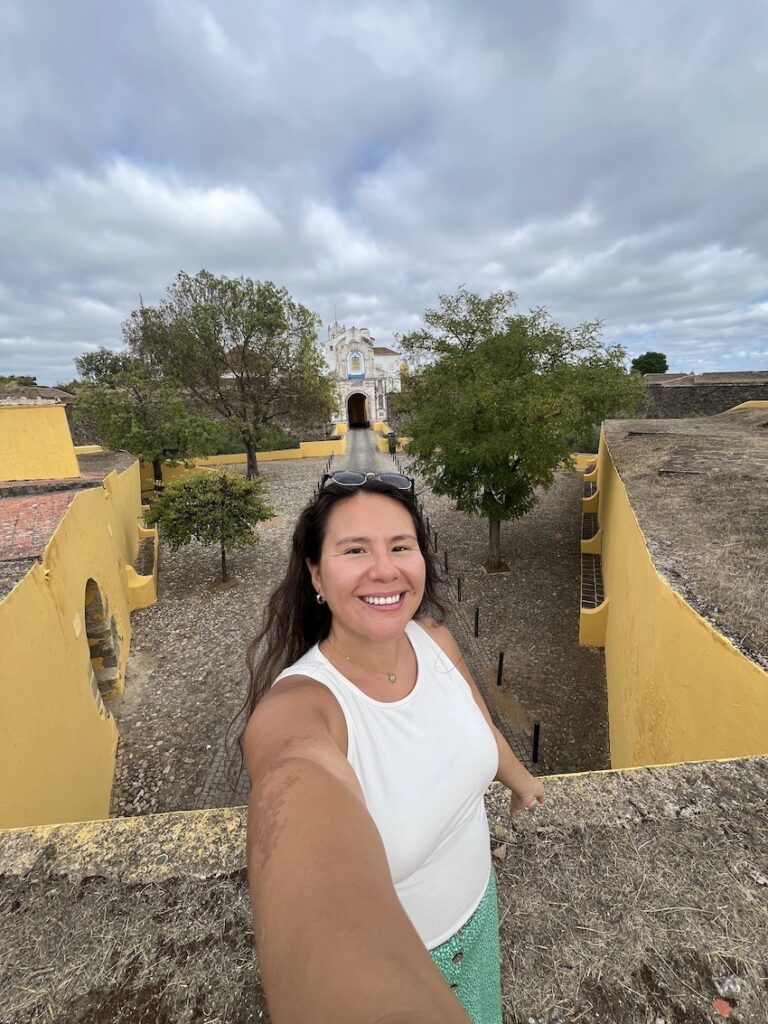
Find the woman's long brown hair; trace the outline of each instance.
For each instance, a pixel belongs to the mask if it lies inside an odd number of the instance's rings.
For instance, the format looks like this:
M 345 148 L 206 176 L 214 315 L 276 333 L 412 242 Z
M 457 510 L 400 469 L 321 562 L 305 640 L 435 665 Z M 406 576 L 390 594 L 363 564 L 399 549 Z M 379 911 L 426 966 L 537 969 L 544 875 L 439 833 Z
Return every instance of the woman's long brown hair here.
M 339 502 L 349 500 L 361 491 L 385 495 L 406 507 L 413 521 L 418 544 L 425 561 L 425 585 L 424 596 L 417 615 L 428 609 L 441 621 L 446 613 L 437 592 L 440 581 L 434 551 L 414 494 L 371 479 L 361 486 L 352 488 L 330 483 L 322 489 L 300 515 L 294 530 L 288 566 L 284 577 L 270 597 L 264 613 L 262 628 L 249 646 L 246 659 L 250 680 L 247 694 L 228 731 L 228 736 L 238 723 L 237 748 L 230 761 L 230 776 L 234 787 L 241 776 L 244 762 L 243 737 L 249 718 L 280 672 L 295 662 L 313 646 L 328 636 L 331 624 L 331 614 L 326 604 L 318 604 L 307 564 L 318 565 L 330 510 Z

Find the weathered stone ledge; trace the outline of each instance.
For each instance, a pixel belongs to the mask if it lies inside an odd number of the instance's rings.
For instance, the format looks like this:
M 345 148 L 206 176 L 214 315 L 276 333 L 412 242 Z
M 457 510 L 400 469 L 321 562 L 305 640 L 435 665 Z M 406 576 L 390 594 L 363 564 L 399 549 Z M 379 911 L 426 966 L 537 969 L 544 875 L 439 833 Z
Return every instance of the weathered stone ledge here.
M 757 1024 L 768 1018 L 768 995 L 764 983 L 768 945 L 768 757 L 548 778 L 548 802 L 532 814 L 509 820 L 503 790 L 495 786 L 487 796 L 499 877 L 506 1023 L 535 1021 L 708 1022 L 717 1019 L 726 992 L 730 1021 Z M 245 812 L 242 808 L 183 812 L 0 832 L 0 958 L 4 971 L 0 1003 L 0 1022 L 191 1021 L 249 1022 L 267 1019 L 252 944 L 244 868 Z

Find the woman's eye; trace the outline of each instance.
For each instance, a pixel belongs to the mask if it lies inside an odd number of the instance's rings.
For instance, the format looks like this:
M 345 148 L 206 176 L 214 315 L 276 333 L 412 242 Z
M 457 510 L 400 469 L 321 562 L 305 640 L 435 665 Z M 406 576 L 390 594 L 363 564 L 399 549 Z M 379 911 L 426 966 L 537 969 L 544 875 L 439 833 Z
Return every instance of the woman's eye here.
M 365 549 L 357 547 L 359 548 L 353 548 L 347 549 L 345 553 L 348 554 L 355 554 L 360 553 L 364 551 L 364 550 Z

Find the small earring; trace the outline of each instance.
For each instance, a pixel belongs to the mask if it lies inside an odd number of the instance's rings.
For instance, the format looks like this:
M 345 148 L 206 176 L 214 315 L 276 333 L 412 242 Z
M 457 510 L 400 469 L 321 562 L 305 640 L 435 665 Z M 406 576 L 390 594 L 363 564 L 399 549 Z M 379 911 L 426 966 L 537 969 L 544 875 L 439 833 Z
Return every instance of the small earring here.
M 319 605 L 322 605 L 326 603 L 325 599 L 322 594 L 318 592 L 316 595 L 316 600 Z

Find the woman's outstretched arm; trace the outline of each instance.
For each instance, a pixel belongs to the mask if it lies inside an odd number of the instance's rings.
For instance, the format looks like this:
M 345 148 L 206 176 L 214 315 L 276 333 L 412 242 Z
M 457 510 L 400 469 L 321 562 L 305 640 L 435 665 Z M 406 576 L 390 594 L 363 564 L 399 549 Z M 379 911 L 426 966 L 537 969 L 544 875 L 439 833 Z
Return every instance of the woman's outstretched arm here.
M 316 683 L 274 691 L 258 706 L 246 733 L 245 748 L 253 788 L 248 813 L 248 873 L 262 977 L 273 1024 L 467 1024 L 468 1018 L 438 970 L 405 913 L 394 890 L 383 845 L 351 767 L 331 735 L 320 701 L 313 700 Z

